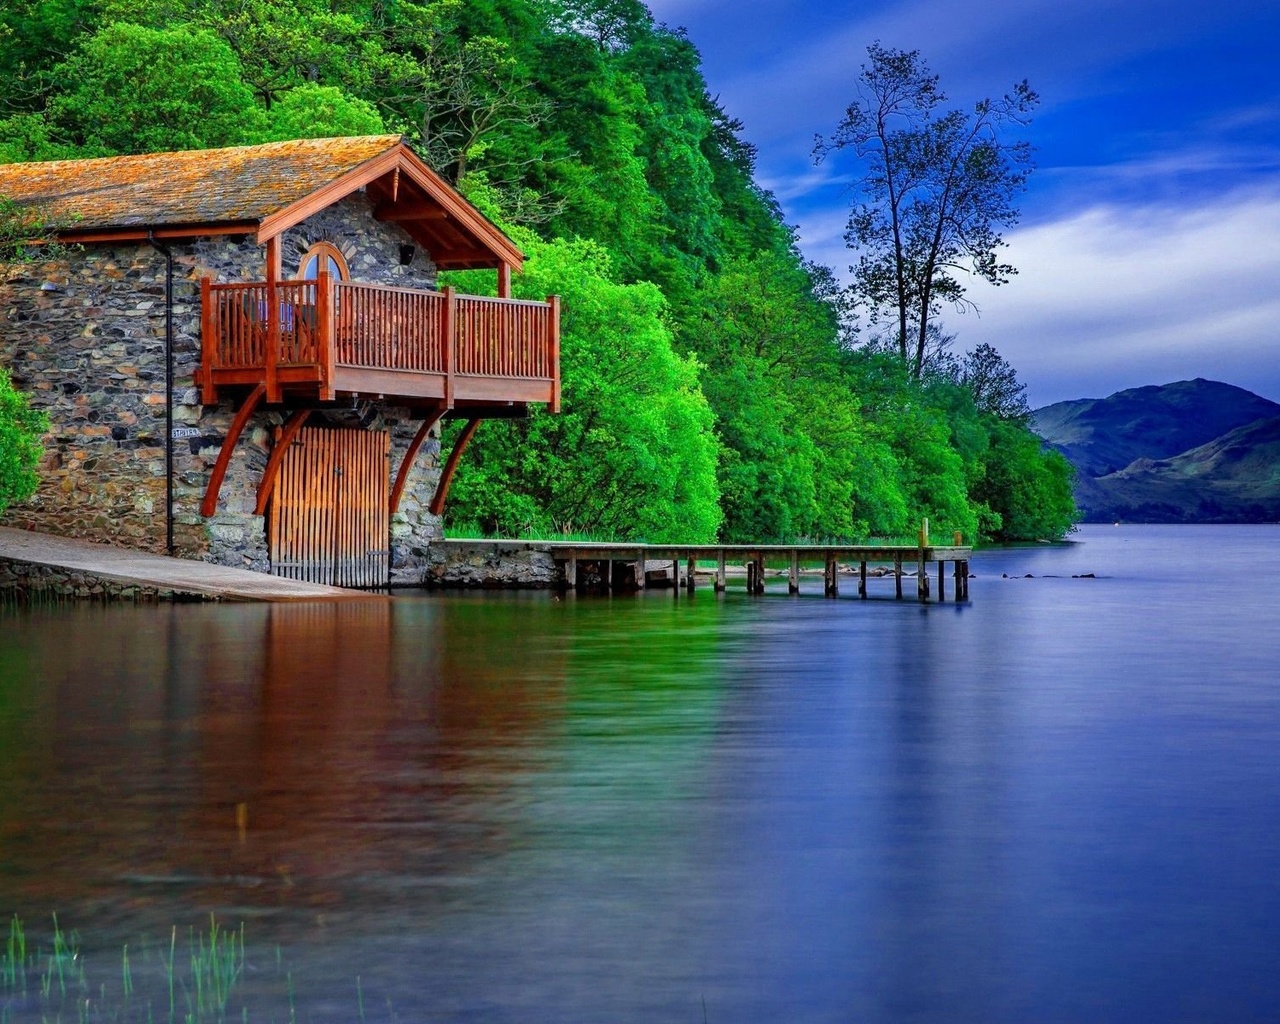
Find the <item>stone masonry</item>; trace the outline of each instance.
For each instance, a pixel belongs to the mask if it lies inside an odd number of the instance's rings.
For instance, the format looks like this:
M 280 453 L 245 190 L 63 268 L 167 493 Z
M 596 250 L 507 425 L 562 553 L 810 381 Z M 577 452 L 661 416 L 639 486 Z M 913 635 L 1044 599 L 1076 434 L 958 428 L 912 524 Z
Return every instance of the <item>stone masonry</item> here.
M 37 495 L 4 515 L 1 523 L 158 552 L 164 551 L 166 531 L 165 255 L 146 243 L 76 246 L 58 261 L 0 267 L 0 362 L 52 421 Z M 229 465 L 216 515 L 206 520 L 199 512 L 200 501 L 240 398 L 232 395 L 216 406 L 202 406 L 193 376 L 200 359 L 200 280 L 207 275 L 222 283 L 265 279 L 265 249 L 243 235 L 214 235 L 166 244 L 174 258 L 174 341 L 173 424 L 199 433 L 173 443 L 175 554 L 265 572 L 268 567 L 266 523 L 253 513 L 258 483 L 286 409 L 259 411 L 250 422 Z M 294 277 L 303 254 L 314 242 L 329 241 L 343 252 L 355 281 L 434 289 L 437 274 L 429 257 L 397 226 L 374 220 L 369 199 L 358 191 L 289 230 L 282 239 L 282 277 Z M 438 477 L 439 440 L 431 439 L 420 451 L 400 508 L 391 523 L 393 583 L 421 583 L 429 540 L 440 535 L 440 521 L 426 511 Z M 323 415 L 336 425 L 390 430 L 394 472 L 420 422 L 420 415 L 382 402 L 365 401 Z

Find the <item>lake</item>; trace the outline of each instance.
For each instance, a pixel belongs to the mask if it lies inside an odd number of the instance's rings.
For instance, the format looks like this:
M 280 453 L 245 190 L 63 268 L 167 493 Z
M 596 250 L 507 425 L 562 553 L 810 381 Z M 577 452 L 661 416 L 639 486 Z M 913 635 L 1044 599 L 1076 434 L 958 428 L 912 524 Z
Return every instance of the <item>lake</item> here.
M 761 599 L 730 591 L 565 598 L 543 593 L 418 595 L 344 605 L 68 606 L 0 611 L 0 968 L 0 1021 L 149 1019 L 289 1021 L 610 1022 L 1260 1022 L 1280 1015 L 1280 527 L 1087 527 L 1070 544 L 984 551 L 974 557 L 969 605 L 893 602 L 891 579 L 826 600 L 816 577 L 793 599 L 780 578 Z M 232 934 L 235 987 L 211 1009 L 210 916 Z M 27 956 L 3 958 L 10 914 L 20 917 Z

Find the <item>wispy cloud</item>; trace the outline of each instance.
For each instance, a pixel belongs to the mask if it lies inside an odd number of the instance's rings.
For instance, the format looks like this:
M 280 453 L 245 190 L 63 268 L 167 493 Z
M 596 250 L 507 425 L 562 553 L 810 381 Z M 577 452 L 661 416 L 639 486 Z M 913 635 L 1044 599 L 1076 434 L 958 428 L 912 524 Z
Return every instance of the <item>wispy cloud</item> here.
M 1161 205 L 1135 208 L 1100 206 L 1010 235 L 1010 253 L 1022 272 L 1006 288 L 973 288 L 982 316 L 948 318 L 963 348 L 990 342 L 1023 371 L 1035 404 L 1109 393 L 1117 388 L 1197 376 L 1222 378 L 1272 397 L 1280 394 L 1280 188 L 1241 191 L 1191 209 Z

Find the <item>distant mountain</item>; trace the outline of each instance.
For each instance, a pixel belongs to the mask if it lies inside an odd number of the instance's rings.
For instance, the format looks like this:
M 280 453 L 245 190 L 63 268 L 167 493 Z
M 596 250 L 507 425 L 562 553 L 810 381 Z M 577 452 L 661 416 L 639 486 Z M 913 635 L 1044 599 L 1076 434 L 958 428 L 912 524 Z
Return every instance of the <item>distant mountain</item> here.
M 1280 520 L 1280 405 L 1240 388 L 1219 382 L 1199 379 L 1121 391 L 1109 397 L 1057 403 L 1033 412 L 1032 428 L 1077 467 L 1076 499 L 1086 521 L 1199 522 L 1247 522 Z

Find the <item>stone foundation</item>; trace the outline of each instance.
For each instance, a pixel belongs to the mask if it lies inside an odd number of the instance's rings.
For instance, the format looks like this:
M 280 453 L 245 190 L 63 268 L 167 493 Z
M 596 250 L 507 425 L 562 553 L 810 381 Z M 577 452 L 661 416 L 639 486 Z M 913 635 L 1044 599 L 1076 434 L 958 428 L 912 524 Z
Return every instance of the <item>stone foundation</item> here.
M 492 543 L 476 548 L 460 548 L 455 541 L 448 548 L 436 547 L 429 549 L 427 564 L 419 585 L 433 588 L 546 589 L 565 585 L 563 569 L 557 566 L 550 551 L 526 542 L 513 543 L 510 547 Z
M 126 602 L 149 603 L 178 600 L 202 601 L 211 599 L 204 595 L 125 583 L 90 573 L 11 559 L 0 559 L 0 603 L 43 604 L 74 600 L 99 600 L 105 602 Z

